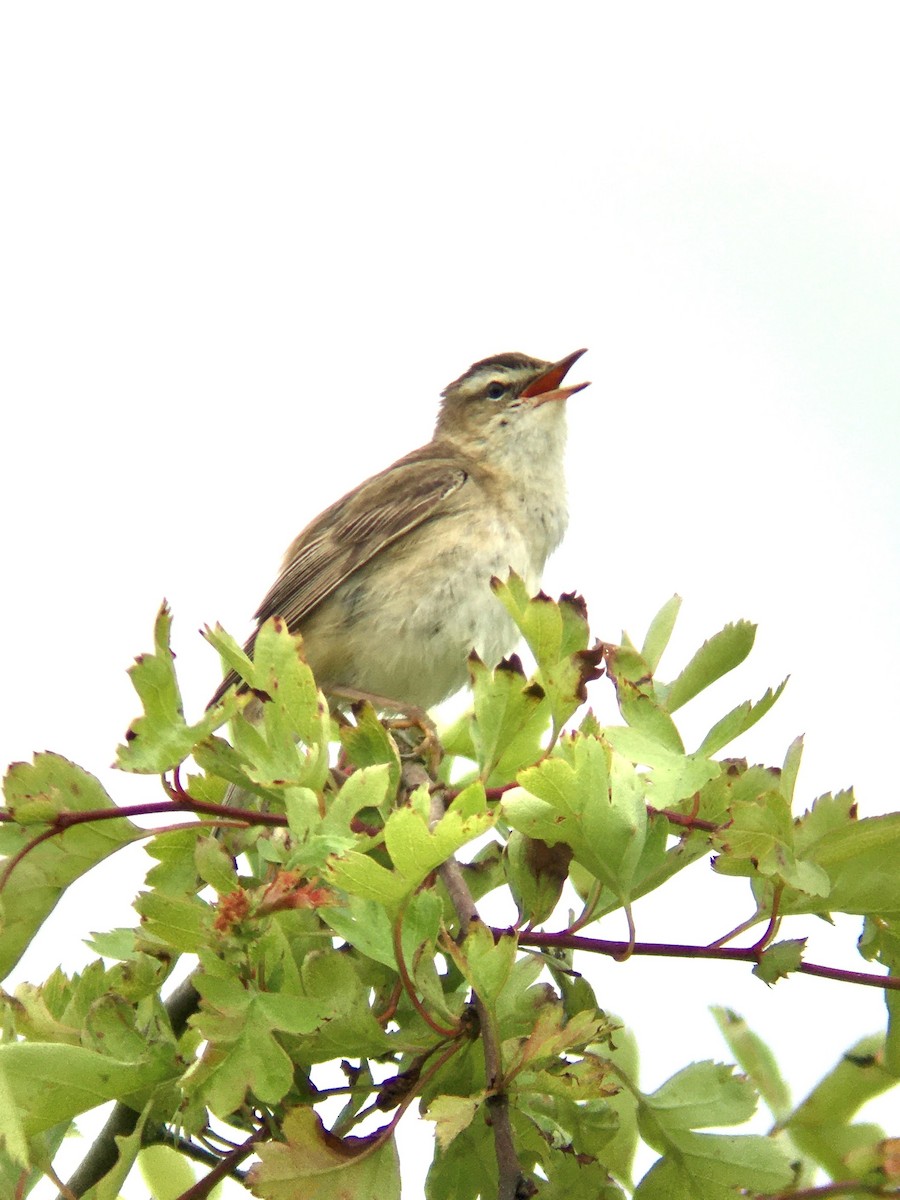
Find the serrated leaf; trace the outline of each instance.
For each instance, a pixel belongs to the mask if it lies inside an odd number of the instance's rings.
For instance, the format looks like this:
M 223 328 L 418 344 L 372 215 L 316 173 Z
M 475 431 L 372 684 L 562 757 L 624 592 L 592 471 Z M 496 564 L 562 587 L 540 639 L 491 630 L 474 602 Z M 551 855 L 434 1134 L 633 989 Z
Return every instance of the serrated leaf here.
M 881 1035 L 862 1038 L 847 1051 L 783 1125 L 799 1149 L 813 1158 L 836 1178 L 846 1178 L 846 1165 L 842 1155 L 852 1147 L 867 1146 L 883 1138 L 883 1131 L 875 1127 L 849 1124 L 853 1117 L 866 1102 L 897 1085 L 897 1078 L 886 1069 L 883 1059 L 884 1040 Z
M 211 910 L 207 904 L 193 896 L 173 896 L 155 890 L 141 893 L 135 901 L 135 908 L 142 918 L 142 927 L 146 933 L 178 951 L 188 953 L 196 953 L 206 945 L 212 921 Z
M 38 845 L 16 864 L 4 883 L 0 916 L 0 979 L 16 965 L 33 937 L 59 901 L 68 886 L 121 847 L 147 834 L 124 817 L 75 825 Z M 12 763 L 3 782 L 7 807 L 14 815 L 20 807 L 31 808 L 40 800 L 55 813 L 115 809 L 111 799 L 96 777 L 59 755 L 48 753 L 36 755 L 33 763 Z M 22 850 L 40 831 L 9 824 L 0 825 L 0 847 L 10 857 Z
M 456 1096 L 446 1095 L 438 1096 L 429 1102 L 427 1109 L 423 1115 L 435 1124 L 435 1137 L 440 1147 L 444 1149 L 462 1132 L 470 1125 L 483 1100 L 483 1094 L 469 1096 Z
M 680 735 L 670 715 L 659 702 L 650 664 L 631 644 L 617 646 L 605 646 L 605 658 L 608 672 L 614 680 L 619 708 L 626 722 L 643 736 L 679 755 L 684 755 L 684 746 Z
M 641 1181 L 634 1194 L 635 1200 L 699 1200 L 733 1200 L 738 1192 L 771 1194 L 789 1186 L 793 1179 L 793 1172 L 786 1154 L 772 1139 L 753 1135 L 729 1135 L 682 1132 L 674 1139 L 673 1154 L 658 1161 Z
M 506 581 L 492 580 L 492 588 L 496 597 L 503 605 L 518 627 L 534 656 L 539 668 L 555 665 L 564 655 L 564 623 L 558 605 L 542 592 L 532 598 L 520 577 L 511 572 Z
M 517 1046 L 509 1055 L 509 1068 L 516 1071 L 526 1066 L 531 1067 L 546 1063 L 558 1063 L 561 1056 L 582 1050 L 586 1046 L 601 1039 L 611 1031 L 611 1024 L 607 1018 L 592 1010 L 582 1010 L 567 1019 L 561 1005 L 545 1004 L 538 1013 L 534 1028 L 526 1038 L 520 1040 Z
M 753 973 L 765 983 L 771 985 L 799 968 L 807 938 L 801 938 L 773 943 L 765 948 L 758 962 L 753 969 Z
M 220 895 L 226 894 L 238 886 L 237 875 L 232 858 L 226 851 L 220 839 L 213 837 L 199 837 L 195 845 L 195 861 L 198 875 Z
M 302 637 L 289 631 L 285 622 L 280 617 L 272 617 L 258 629 L 254 645 L 254 684 L 271 698 L 263 706 L 263 713 L 270 742 L 297 740 L 314 750 L 328 735 L 330 728 L 323 725 L 323 718 L 328 718 L 328 708 L 303 654 Z
M 10 1106 L 5 1112 L 18 1115 L 19 1129 L 27 1137 L 74 1117 L 109 1100 L 133 1097 L 165 1079 L 175 1077 L 180 1071 L 171 1048 L 159 1046 L 141 1062 L 123 1062 L 80 1046 L 43 1043 L 16 1042 L 0 1045 L 0 1085 Z
M 718 679 L 738 666 L 747 656 L 752 648 L 757 627 L 749 622 L 742 620 L 727 625 L 703 644 L 661 697 L 662 704 L 669 713 L 674 712 Z M 657 695 L 662 690 L 657 684 Z
M 640 653 L 648 666 L 651 673 L 655 673 L 662 655 L 667 647 L 676 622 L 682 601 L 681 597 L 675 594 L 667 601 L 652 619 Z
M 794 826 L 789 809 L 780 790 L 769 790 L 750 802 L 735 803 L 730 808 L 731 821 L 723 831 L 714 835 L 713 842 L 723 851 L 715 863 L 715 869 L 721 874 L 761 875 L 776 885 L 785 885 L 815 897 L 830 897 L 831 883 L 827 872 L 808 858 L 798 858 L 794 851 Z
M 196 724 L 188 725 L 184 718 L 183 704 L 174 668 L 174 656 L 170 648 L 171 614 L 165 601 L 157 614 L 154 633 L 155 653 L 140 655 L 128 673 L 142 703 L 145 714 L 133 721 L 126 735 L 126 742 L 118 747 L 116 764 L 121 770 L 142 774 L 160 774 L 182 763 L 196 744 L 211 735 L 214 730 L 235 715 L 247 701 L 233 695 L 206 712 Z
M 494 670 L 489 670 L 474 653 L 469 659 L 469 671 L 474 694 L 474 711 L 471 726 L 472 743 L 483 778 L 498 785 L 514 778 L 516 770 L 539 757 L 541 739 L 548 725 L 549 709 L 543 690 L 536 683 L 529 684 L 516 656 L 505 660 Z
M 322 909 L 319 914 L 322 921 L 363 954 L 393 970 L 397 964 L 393 942 L 393 926 L 384 905 L 372 899 L 364 899 L 356 895 L 349 895 L 341 906 Z
M 428 875 L 468 842 L 480 836 L 494 825 L 495 816 L 487 807 L 482 790 L 481 795 L 481 811 L 464 814 L 452 805 L 432 829 L 422 814 L 412 807 L 398 809 L 389 816 L 384 828 L 384 840 L 395 869 L 404 881 L 407 892 L 413 891 Z
M 604 736 L 614 750 L 635 765 L 642 765 L 651 768 L 647 799 L 657 808 L 673 808 L 683 799 L 691 797 L 722 772 L 721 765 L 699 754 L 685 754 L 674 751 L 639 729 L 624 726 L 605 728 Z
M 715 724 L 706 735 L 697 751 L 700 755 L 712 756 L 759 721 L 772 707 L 781 695 L 788 682 L 786 677 L 774 690 L 770 688 L 755 704 L 749 701 L 745 701 L 733 709 Z
M 501 993 L 511 978 L 517 951 L 517 940 L 514 934 L 507 934 L 495 940 L 490 930 L 479 921 L 472 923 L 462 944 L 458 947 L 451 943 L 446 948 L 462 974 L 492 1012 Z
M 776 1060 L 770 1048 L 757 1034 L 750 1029 L 745 1020 L 731 1010 L 714 1006 L 711 1011 L 722 1034 L 740 1066 L 746 1073 L 775 1117 L 782 1120 L 791 1110 L 790 1090 L 782 1077 Z
M 190 1018 L 190 1024 L 209 1041 L 201 1059 L 192 1069 L 195 1087 L 200 1083 L 204 1101 L 217 1116 L 224 1118 L 241 1106 L 248 1090 L 265 1103 L 274 1104 L 281 1100 L 293 1083 L 293 1063 L 275 1035 L 276 1030 L 305 1035 L 313 1032 L 332 1015 L 334 1008 L 315 999 L 296 995 L 264 992 L 246 985 L 236 977 L 218 976 L 200 972 L 193 977 L 202 999 L 199 1011 Z
M 900 912 L 900 872 L 896 869 L 900 850 L 900 812 L 858 820 L 838 820 L 837 827 L 825 833 L 806 849 L 805 860 L 829 876 L 831 890 L 821 898 L 787 890 L 782 898 L 781 909 L 782 913 L 813 912 L 843 912 L 863 915 Z
M 382 866 L 366 855 L 356 851 L 348 851 L 341 855 L 331 857 L 326 864 L 326 874 L 333 885 L 363 900 L 378 902 L 391 911 L 395 913 L 410 890 L 405 879 L 400 875 Z
M 756 1109 L 757 1096 L 746 1077 L 735 1075 L 733 1066 L 706 1061 L 692 1064 L 678 1072 L 653 1093 L 644 1097 L 645 1104 L 652 1110 L 656 1124 L 669 1134 L 675 1131 L 740 1124 L 749 1119 Z M 650 1142 L 657 1149 L 665 1148 L 656 1142 Z
M 341 744 L 351 764 L 359 769 L 380 765 L 387 766 L 389 773 L 388 795 L 395 797 L 400 780 L 401 764 L 399 752 L 395 741 L 379 718 L 372 704 L 366 703 L 354 709 L 355 725 L 343 725 L 340 730 Z
M 399 1163 L 395 1144 L 392 1138 L 373 1151 L 363 1138 L 338 1139 L 328 1132 L 312 1109 L 294 1108 L 287 1113 L 282 1126 L 285 1141 L 260 1143 L 257 1152 L 261 1161 L 250 1168 L 246 1182 L 254 1195 L 264 1200 L 335 1200 L 339 1196 L 344 1200 L 400 1200 Z
M 575 858 L 618 896 L 627 897 L 646 837 L 647 815 L 641 784 L 630 765 L 611 753 L 608 747 L 598 739 L 577 737 L 571 742 L 571 763 L 559 758 L 549 759 L 519 774 L 520 788 L 506 794 L 500 808 L 510 825 L 529 837 L 539 838 L 552 846 L 562 841 L 572 848 Z

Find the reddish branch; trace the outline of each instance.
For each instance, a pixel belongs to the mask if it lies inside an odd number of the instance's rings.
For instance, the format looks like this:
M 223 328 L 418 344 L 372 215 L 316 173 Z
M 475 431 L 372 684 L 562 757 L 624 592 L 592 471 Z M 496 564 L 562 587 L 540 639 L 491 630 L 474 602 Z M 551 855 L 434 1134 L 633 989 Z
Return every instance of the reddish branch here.
M 649 943 L 635 942 L 631 948 L 632 955 L 703 959 L 760 963 L 766 948 L 760 943 L 748 948 L 667 943 Z M 542 932 L 519 933 L 519 945 L 550 949 L 570 949 L 602 954 L 615 958 L 621 956 L 629 947 L 629 943 L 562 933 Z M 813 963 L 801 962 L 794 970 L 801 973 L 844 982 L 848 982 L 885 989 L 900 990 L 900 977 L 888 976 L 829 967 Z M 494 937 L 498 938 L 509 931 L 493 928 Z
M 82 824 L 113 819 L 126 819 L 137 816 L 188 812 L 240 826 L 255 825 L 287 827 L 287 817 L 281 814 L 242 809 L 193 799 L 182 791 L 181 797 L 163 801 L 125 806 L 108 807 L 90 810 L 62 810 L 54 816 L 48 827 L 31 839 L 14 855 L 7 860 L 0 875 L 0 892 L 4 888 L 12 873 L 22 860 L 42 843 L 64 833 L 69 829 Z M 0 822 L 15 823 L 14 813 L 0 811 Z M 160 833 L 159 829 L 147 829 L 147 837 Z
M 237 1166 L 253 1152 L 257 1143 L 270 1139 L 269 1131 L 258 1131 L 221 1160 L 212 1170 L 195 1184 L 179 1196 L 177 1200 L 205 1200 L 216 1185 L 231 1174 Z

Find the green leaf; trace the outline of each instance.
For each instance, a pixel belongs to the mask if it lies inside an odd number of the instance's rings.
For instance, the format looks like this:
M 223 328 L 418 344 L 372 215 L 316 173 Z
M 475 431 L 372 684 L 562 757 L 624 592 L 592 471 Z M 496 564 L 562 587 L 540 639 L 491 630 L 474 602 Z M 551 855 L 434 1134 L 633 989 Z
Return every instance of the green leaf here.
M 716 753 L 750 728 L 768 712 L 783 692 L 789 679 L 785 678 L 775 689 L 768 689 L 755 705 L 749 701 L 745 701 L 732 710 L 712 727 L 697 750 L 698 754 L 710 756 Z
M 803 747 L 803 740 L 802 736 L 794 739 L 787 750 L 781 772 L 780 783 L 782 792 L 788 805 L 792 804 L 796 782 L 801 762 Z
M 322 822 L 323 833 L 347 834 L 354 819 L 358 813 L 366 809 L 375 810 L 386 816 L 389 805 L 393 797 L 390 764 L 383 763 L 357 769 L 343 784 L 337 796 L 331 799 Z
M 514 572 L 505 582 L 496 578 L 492 580 L 492 589 L 520 630 L 540 669 L 552 667 L 571 654 L 588 647 L 588 630 L 584 601 L 573 594 L 562 597 L 561 603 L 556 603 L 543 593 L 530 597 L 524 583 Z
M 604 730 L 605 738 L 617 753 L 636 765 L 643 765 L 650 768 L 647 799 L 658 809 L 673 808 L 683 799 L 691 797 L 722 771 L 721 765 L 699 754 L 686 754 L 670 749 L 658 740 L 639 729 L 627 727 L 609 727 Z
M 714 1006 L 711 1011 L 725 1040 L 741 1067 L 746 1073 L 775 1117 L 781 1121 L 791 1110 L 790 1090 L 782 1077 L 776 1060 L 769 1046 L 755 1033 L 751 1030 L 744 1019 L 729 1009 Z
M 135 901 L 136 911 L 142 916 L 144 932 L 180 952 L 196 953 L 206 945 L 212 923 L 212 911 L 208 904 L 193 896 L 173 896 L 154 890 L 141 893 Z
M 255 642 L 253 670 L 254 687 L 268 698 L 258 706 L 258 714 L 252 722 L 243 718 L 232 724 L 233 745 L 245 762 L 246 774 L 252 782 L 266 789 L 280 790 L 288 786 L 321 789 L 329 773 L 328 742 L 331 730 L 331 718 L 324 696 L 318 691 L 311 670 L 302 657 L 302 640 L 289 632 L 281 618 L 271 618 L 260 628 Z
M 612 1026 L 609 1020 L 595 1011 L 584 1010 L 567 1019 L 561 1004 L 544 1004 L 540 1010 L 532 1030 L 508 1053 L 508 1070 L 518 1071 L 527 1066 L 533 1068 L 541 1063 L 559 1066 L 561 1056 L 574 1053 L 610 1034 Z M 591 1063 L 591 1072 L 597 1069 L 604 1078 L 608 1078 L 608 1069 L 599 1063 Z
M 220 839 L 213 837 L 198 837 L 195 847 L 195 860 L 198 874 L 203 881 L 211 886 L 221 896 L 229 893 L 239 885 L 233 859 L 225 850 Z
M 185 1158 L 171 1146 L 161 1145 L 151 1145 L 141 1149 L 138 1159 L 138 1165 L 142 1176 L 154 1200 L 179 1200 L 182 1194 L 195 1185 L 197 1178 Z
M 385 765 L 389 771 L 388 795 L 395 797 L 401 774 L 401 760 L 395 740 L 379 719 L 372 704 L 366 703 L 354 709 L 355 725 L 343 725 L 340 730 L 341 744 L 351 764 L 358 768 Z
M 564 841 L 553 846 L 540 839 L 530 838 L 513 829 L 508 837 L 505 851 L 508 881 L 522 920 L 532 927 L 545 921 L 552 913 L 561 897 L 573 851 Z
M 397 967 L 393 941 L 393 926 L 384 905 L 372 898 L 366 899 L 352 893 L 347 896 L 341 906 L 322 908 L 319 913 L 321 920 L 361 953 L 393 970 Z M 388 872 L 389 879 L 395 878 Z
M 786 891 L 782 898 L 781 909 L 783 914 L 803 912 L 840 912 L 862 914 L 890 914 L 900 912 L 900 872 L 896 869 L 900 854 L 900 811 L 858 820 L 848 813 L 842 817 L 841 810 L 852 797 L 839 797 L 823 808 L 824 815 L 815 819 L 816 832 L 828 825 L 827 831 L 813 841 L 813 832 L 799 826 L 806 839 L 805 860 L 828 876 L 832 887 L 825 896 L 804 895 L 798 891 Z
M 651 673 L 655 673 L 661 658 L 670 640 L 682 601 L 681 597 L 675 593 L 663 606 L 652 620 L 642 646 L 641 655 L 646 662 Z
M 145 1124 L 153 1111 L 154 1103 L 152 1099 L 143 1109 L 133 1132 L 127 1136 L 116 1136 L 114 1140 L 118 1156 L 115 1163 L 96 1185 L 84 1193 L 84 1200 L 119 1200 L 120 1194 L 141 1150 Z
M 247 1182 L 254 1195 L 266 1200 L 348 1200 L 400 1200 L 399 1160 L 393 1138 L 375 1151 L 368 1150 L 364 1139 L 353 1138 L 342 1141 L 330 1134 L 312 1109 L 295 1108 L 289 1111 L 283 1122 L 284 1141 L 261 1142 L 258 1148 L 259 1163 L 250 1168 Z
M 753 1135 L 724 1135 L 681 1132 L 673 1142 L 673 1153 L 659 1160 L 643 1178 L 634 1194 L 636 1200 L 734 1200 L 736 1193 L 771 1194 L 787 1187 L 793 1182 L 793 1173 L 786 1154 L 772 1139 Z
M 464 814 L 453 805 L 431 829 L 425 816 L 412 806 L 396 810 L 389 816 L 384 829 L 385 843 L 396 871 L 403 880 L 407 892 L 412 892 L 433 870 L 444 862 L 465 844 L 486 832 L 494 824 L 495 816 L 488 808 L 481 789 L 479 811 Z
M 817 1128 L 846 1122 L 852 1118 L 864 1103 L 897 1085 L 897 1078 L 885 1069 L 882 1059 L 884 1041 L 882 1035 L 872 1035 L 859 1040 L 848 1050 L 795 1111 L 786 1125 L 792 1133 L 801 1128 Z
M 747 656 L 752 648 L 757 626 L 744 620 L 728 625 L 704 643 L 672 683 L 668 686 L 662 699 L 663 706 L 670 713 L 674 712 L 722 676 L 737 667 Z M 657 684 L 657 694 L 662 690 Z
M 278 1030 L 302 1035 L 313 1032 L 335 1012 L 334 1003 L 323 1004 L 320 998 L 310 998 L 292 994 L 259 991 L 230 973 L 207 954 L 202 960 L 207 969 L 194 975 L 194 983 L 201 996 L 200 1010 L 190 1018 L 190 1024 L 209 1042 L 201 1059 L 189 1072 L 186 1078 L 194 1089 L 201 1084 L 203 1099 L 217 1116 L 224 1118 L 240 1107 L 249 1088 L 263 1103 L 274 1104 L 281 1100 L 293 1083 L 293 1063 L 275 1035 Z
M 217 623 L 215 627 L 205 626 L 202 632 L 203 636 L 219 654 L 228 668 L 236 673 L 239 678 L 251 686 L 254 686 L 254 667 L 253 660 L 232 636 Z
M 767 984 L 771 985 L 800 967 L 807 939 L 801 938 L 773 943 L 764 950 L 759 961 L 753 968 L 753 973 Z
M 890 975 L 894 978 L 900 977 L 900 914 L 889 917 L 867 917 L 864 923 L 863 933 L 858 944 L 860 954 L 868 960 L 876 959 L 889 968 Z M 885 989 L 884 996 L 888 1014 L 888 1028 L 884 1054 L 884 1065 L 892 1075 L 900 1077 L 900 992 L 896 989 Z
M 748 1120 L 756 1109 L 757 1097 L 746 1077 L 735 1075 L 733 1067 L 708 1061 L 695 1063 L 679 1071 L 654 1092 L 644 1097 L 645 1104 L 652 1110 L 655 1124 L 669 1132 L 707 1127 L 735 1125 Z M 664 1149 L 666 1145 L 651 1141 L 655 1149 Z
M 471 727 L 472 743 L 483 778 L 498 786 L 513 779 L 517 770 L 540 756 L 541 739 L 547 728 L 550 710 L 543 689 L 536 683 L 528 683 L 516 656 L 504 661 L 494 670 L 487 668 L 475 654 L 469 657 L 469 671 L 474 693 L 474 712 Z
M 520 630 L 539 665 L 537 681 L 546 696 L 557 732 L 586 698 L 586 683 L 599 677 L 598 665 L 601 657 L 601 648 L 588 649 L 588 629 L 586 607 L 582 598 L 573 593 L 563 595 L 557 604 L 542 592 L 531 599 L 521 579 L 512 573 L 507 581 L 492 579 L 492 588 Z
M 776 885 L 786 885 L 815 897 L 830 897 L 831 883 L 828 873 L 808 857 L 799 859 L 794 850 L 795 828 L 788 805 L 781 791 L 775 788 L 758 795 L 753 801 L 733 803 L 730 808 L 731 823 L 713 837 L 713 842 L 721 851 L 714 868 L 720 873 L 752 876 L 759 874 Z
M 452 944 L 448 945 L 447 950 L 464 976 L 484 1003 L 492 1010 L 504 988 L 510 980 L 516 959 L 517 939 L 514 934 L 504 935 L 496 941 L 488 928 L 477 920 L 470 925 L 463 943 L 458 947 Z
M 312 750 L 327 740 L 330 730 L 330 715 L 323 695 L 319 692 L 311 670 L 304 658 L 301 635 L 290 632 L 282 618 L 272 617 L 259 628 L 254 645 L 254 685 L 269 695 L 270 700 L 263 704 L 263 714 L 270 745 L 296 739 Z
M 505 794 L 500 808 L 510 825 L 529 837 L 538 838 L 553 846 L 562 841 L 571 847 L 575 858 L 619 897 L 627 897 L 643 849 L 647 828 L 647 816 L 641 783 L 633 768 L 600 740 L 576 735 L 570 742 L 572 763 L 557 757 L 519 773 L 520 788 Z
M 870 1125 L 850 1125 L 851 1119 L 867 1101 L 897 1085 L 897 1078 L 886 1069 L 883 1062 L 884 1040 L 880 1035 L 859 1040 L 824 1077 L 783 1126 L 799 1149 L 810 1156 L 836 1179 L 848 1178 L 845 1155 L 848 1150 L 872 1146 L 884 1137 L 883 1131 Z
M 0 978 L 10 972 L 71 883 L 126 844 L 147 835 L 125 817 L 78 824 L 34 847 L 9 871 L 3 888 L 0 915 Z M 39 807 L 51 821 L 56 814 L 115 809 L 114 804 L 96 777 L 59 755 L 46 753 L 35 756 L 33 764 L 13 763 L 3 781 L 7 808 L 15 817 L 20 810 L 33 814 Z M 41 830 L 11 823 L 0 826 L 0 848 L 10 857 L 22 851 Z
M 110 1100 L 128 1100 L 165 1079 L 175 1077 L 179 1070 L 170 1048 L 159 1046 L 141 1062 L 123 1062 L 80 1046 L 39 1043 L 18 1042 L 0 1045 L 0 1094 L 5 1095 L 4 1120 L 16 1123 L 2 1130 L 14 1138 L 33 1135 Z
M 445 1095 L 439 1096 L 430 1101 L 424 1114 L 425 1118 L 435 1123 L 435 1137 L 440 1147 L 444 1149 L 461 1133 L 470 1125 L 485 1097 L 483 1093 L 470 1096 L 455 1096 Z
M 333 885 L 363 900 L 378 902 L 395 914 L 410 890 L 406 880 L 400 875 L 382 866 L 366 855 L 356 851 L 348 851 L 338 856 L 334 856 L 327 861 L 326 875 Z
M 125 744 L 118 747 L 116 765 L 121 769 L 133 773 L 160 774 L 180 764 L 189 755 L 196 744 L 203 740 L 244 706 L 246 699 L 232 695 L 205 713 L 199 722 L 191 726 L 185 722 L 182 700 L 174 668 L 174 656 L 170 648 L 171 614 L 165 601 L 157 614 L 154 633 L 155 653 L 140 655 L 128 672 L 143 705 L 144 715 L 134 720 L 128 730 Z

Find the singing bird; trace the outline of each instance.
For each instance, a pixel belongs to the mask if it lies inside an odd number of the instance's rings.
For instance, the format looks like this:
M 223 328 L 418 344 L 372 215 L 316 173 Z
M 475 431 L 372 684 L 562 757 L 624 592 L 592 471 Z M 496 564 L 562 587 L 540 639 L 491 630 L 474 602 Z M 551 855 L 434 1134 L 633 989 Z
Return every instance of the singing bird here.
M 568 519 L 564 470 L 567 399 L 589 384 L 562 385 L 568 371 L 585 351 L 580 349 L 553 363 L 518 353 L 505 353 L 478 361 L 445 388 L 432 440 L 360 484 L 308 524 L 287 551 L 280 574 L 254 615 L 259 624 L 275 614 L 303 636 L 305 654 L 320 687 L 327 693 L 365 693 L 381 708 L 427 709 L 466 685 L 468 655 L 473 649 L 491 666 L 512 649 L 519 634 L 490 589 L 491 578 L 517 572 L 532 591 L 537 590 L 546 560 L 563 538 Z M 213 703 L 238 679 L 231 671 L 217 690 Z M 245 647 L 252 656 L 255 633 Z

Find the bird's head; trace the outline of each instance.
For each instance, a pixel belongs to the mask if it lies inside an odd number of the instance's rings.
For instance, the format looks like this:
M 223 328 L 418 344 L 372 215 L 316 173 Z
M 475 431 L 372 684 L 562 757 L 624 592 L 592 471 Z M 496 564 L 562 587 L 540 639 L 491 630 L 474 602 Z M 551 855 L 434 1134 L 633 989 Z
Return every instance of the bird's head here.
M 519 353 L 504 353 L 476 362 L 445 388 L 434 437 L 478 451 L 488 446 L 519 440 L 524 436 L 530 441 L 532 433 L 537 433 L 539 424 L 561 425 L 565 399 L 589 385 L 585 383 L 563 386 L 563 381 L 570 368 L 586 351 L 581 349 L 555 362 L 544 361 Z

